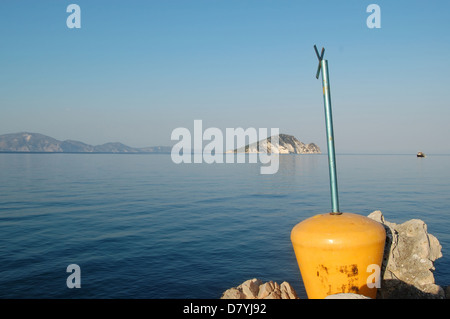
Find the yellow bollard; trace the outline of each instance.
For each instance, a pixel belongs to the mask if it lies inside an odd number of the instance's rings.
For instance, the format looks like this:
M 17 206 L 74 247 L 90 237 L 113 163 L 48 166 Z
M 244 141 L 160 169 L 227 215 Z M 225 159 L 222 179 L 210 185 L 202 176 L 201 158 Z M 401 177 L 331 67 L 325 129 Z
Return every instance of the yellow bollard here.
M 299 223 L 292 229 L 291 239 L 306 291 L 309 299 L 322 299 L 329 295 L 339 293 L 357 293 L 375 299 L 377 289 L 373 280 L 375 272 L 379 275 L 382 262 L 386 235 L 384 227 L 379 223 L 367 217 L 349 213 L 336 214 L 328 213 L 316 215 Z

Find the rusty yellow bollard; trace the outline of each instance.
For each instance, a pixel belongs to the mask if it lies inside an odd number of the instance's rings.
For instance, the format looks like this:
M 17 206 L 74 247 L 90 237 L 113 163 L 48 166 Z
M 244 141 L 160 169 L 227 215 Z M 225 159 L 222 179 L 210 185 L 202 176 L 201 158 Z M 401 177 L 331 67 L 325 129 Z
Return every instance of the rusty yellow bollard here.
M 313 216 L 297 224 L 291 231 L 291 239 L 306 291 L 309 299 L 322 299 L 329 295 L 339 293 L 355 293 L 364 295 L 371 298 L 376 298 L 377 289 L 372 282 L 374 266 L 381 270 L 386 235 L 384 227 L 379 223 L 367 217 L 349 213 L 334 214 L 327 213 Z

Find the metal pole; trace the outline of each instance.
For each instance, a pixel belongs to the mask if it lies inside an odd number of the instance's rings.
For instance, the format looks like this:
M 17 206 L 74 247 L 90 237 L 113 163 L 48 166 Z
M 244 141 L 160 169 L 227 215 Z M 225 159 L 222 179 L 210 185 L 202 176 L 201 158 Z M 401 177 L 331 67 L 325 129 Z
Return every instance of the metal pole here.
M 340 214 L 339 210 L 338 189 L 337 183 L 336 162 L 335 155 L 334 136 L 332 115 L 331 100 L 330 86 L 328 70 L 328 65 L 327 60 L 323 59 L 320 61 L 321 67 L 322 77 L 325 114 L 327 137 L 328 158 L 329 164 L 330 186 L 331 195 L 332 203 L 332 214 Z
M 330 187 L 332 202 L 332 214 L 341 214 L 339 211 L 338 190 L 337 183 L 336 164 L 335 155 L 334 138 L 332 114 L 331 105 L 331 98 L 329 78 L 328 69 L 328 65 L 327 60 L 323 59 L 325 50 L 326 49 L 322 48 L 320 55 L 315 44 L 314 47 L 319 63 L 318 68 L 316 74 L 316 78 L 318 79 L 321 71 L 322 74 L 323 90 L 325 113 L 327 137 L 327 142 L 329 166 L 330 183 Z

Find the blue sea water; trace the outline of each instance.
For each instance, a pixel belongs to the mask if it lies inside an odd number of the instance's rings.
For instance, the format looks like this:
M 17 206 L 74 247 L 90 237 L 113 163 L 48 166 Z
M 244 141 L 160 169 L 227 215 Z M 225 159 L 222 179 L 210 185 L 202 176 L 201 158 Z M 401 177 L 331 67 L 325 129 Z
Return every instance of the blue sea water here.
M 168 154 L 0 154 L 0 298 L 219 298 L 224 290 L 256 277 L 264 281 L 290 282 L 302 298 L 306 297 L 290 240 L 290 230 L 299 222 L 316 214 L 329 212 L 331 206 L 326 155 L 280 155 L 280 168 L 276 175 L 260 175 L 260 164 L 174 164 Z M 412 155 L 337 155 L 340 207 L 342 211 L 367 215 L 375 210 L 381 210 L 388 221 L 399 223 L 418 217 L 427 223 L 429 232 L 437 237 L 442 246 L 443 257 L 436 261 L 435 282 L 443 286 L 450 285 L 450 156 L 437 155 L 421 159 Z M 78 264 L 81 270 L 81 288 L 69 289 L 66 285 L 68 264 Z

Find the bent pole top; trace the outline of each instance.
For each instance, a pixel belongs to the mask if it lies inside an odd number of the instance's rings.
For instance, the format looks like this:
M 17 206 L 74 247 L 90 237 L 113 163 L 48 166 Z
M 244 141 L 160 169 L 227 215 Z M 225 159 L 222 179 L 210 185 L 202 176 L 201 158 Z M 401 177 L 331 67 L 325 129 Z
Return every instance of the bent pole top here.
M 330 86 L 328 70 L 328 62 L 323 58 L 325 50 L 323 47 L 320 54 L 315 44 L 314 47 L 319 63 L 316 75 L 317 80 L 321 72 L 322 74 L 323 93 L 325 113 L 326 127 L 327 139 L 328 159 L 329 165 L 330 185 L 332 209 L 332 214 L 341 214 L 339 210 L 338 190 L 337 181 L 336 164 L 335 155 L 334 136 L 332 115 L 331 102 Z

